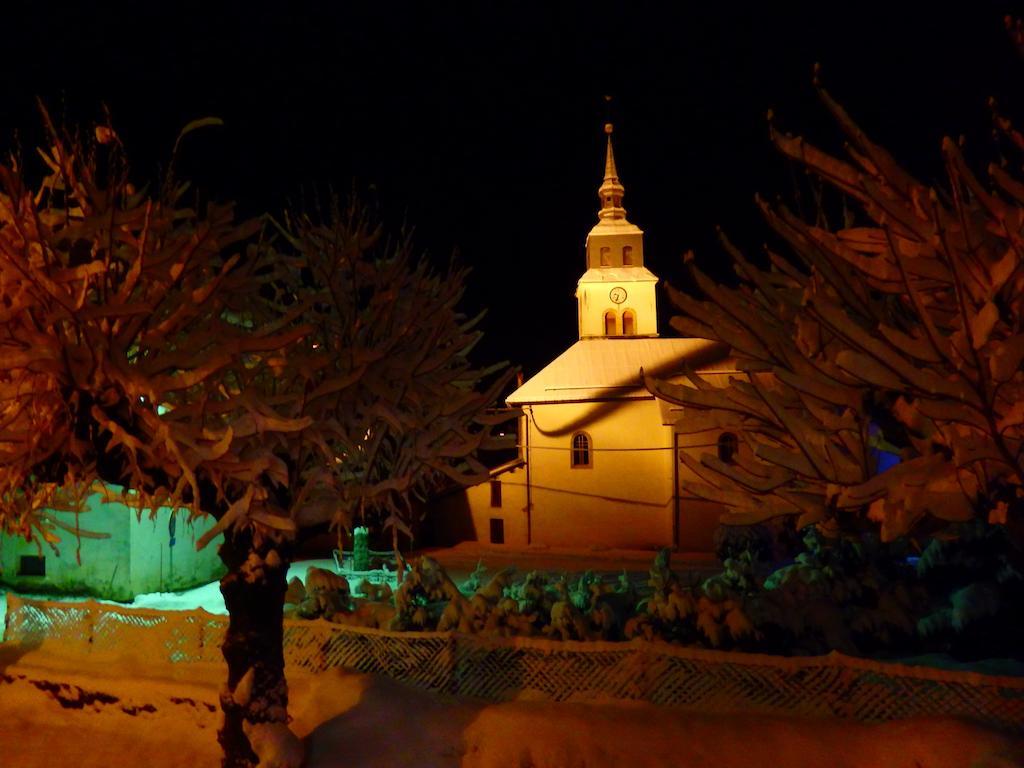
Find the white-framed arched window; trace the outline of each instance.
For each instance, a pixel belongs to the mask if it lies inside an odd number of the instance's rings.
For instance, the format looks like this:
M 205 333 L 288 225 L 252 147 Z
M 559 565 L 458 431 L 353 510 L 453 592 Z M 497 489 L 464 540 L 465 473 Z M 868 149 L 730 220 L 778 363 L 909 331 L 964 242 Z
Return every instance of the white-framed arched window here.
M 592 461 L 592 446 L 590 436 L 584 432 L 577 432 L 572 435 L 570 445 L 570 464 L 571 468 L 590 468 L 593 466 Z

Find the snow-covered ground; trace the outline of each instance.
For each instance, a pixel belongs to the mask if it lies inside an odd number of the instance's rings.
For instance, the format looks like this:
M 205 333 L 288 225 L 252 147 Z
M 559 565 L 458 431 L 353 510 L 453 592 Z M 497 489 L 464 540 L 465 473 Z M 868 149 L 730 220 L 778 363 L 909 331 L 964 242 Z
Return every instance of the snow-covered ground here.
M 378 676 L 334 670 L 318 675 L 290 675 L 292 728 L 305 744 L 308 768 L 668 768 L 733 768 L 752 766 L 779 768 L 1005 768 L 1024 765 L 1024 744 L 964 723 L 941 719 L 865 725 L 835 720 L 811 720 L 749 714 L 709 715 L 639 703 L 599 701 L 560 703 L 530 700 L 491 704 L 430 694 Z M 146 768 L 195 768 L 219 764 L 217 694 L 223 670 L 219 666 L 189 667 L 187 679 L 139 677 L 137 669 L 123 669 L 117 664 L 72 669 L 35 651 L 22 655 L 0 645 L 0 764 L 3 768 L 98 767 L 145 764 Z
M 950 719 L 908 721 L 870 726 L 839 720 L 812 720 L 753 714 L 713 715 L 634 702 L 592 700 L 557 703 L 527 698 L 498 705 L 428 693 L 382 677 L 333 669 L 320 675 L 290 673 L 292 728 L 305 744 L 308 768 L 517 768 L 602 768 L 622 765 L 639 768 L 726 768 L 763 765 L 775 768 L 854 767 L 901 768 L 1024 767 L 1024 742 Z M 226 674 L 222 664 L 160 665 L 126 655 L 123 660 L 70 658 L 49 647 L 27 651 L 0 643 L 0 768 L 84 767 L 145 764 L 147 768 L 196 768 L 220 762 L 216 734 L 220 716 L 217 696 Z M 646 571 L 650 557 L 629 557 L 619 552 L 572 553 L 533 552 L 519 567 L 558 570 Z M 203 608 L 216 614 L 225 612 L 217 584 L 178 593 L 139 596 L 134 606 L 167 609 Z M 492 573 L 507 564 L 502 557 L 478 547 L 437 553 L 458 576 L 482 558 Z M 332 560 L 311 560 L 294 564 L 288 576 L 303 576 L 311 566 L 334 568 Z M 712 563 L 695 562 L 694 568 L 715 567 Z
M 133 602 L 127 604 L 108 601 L 100 601 L 135 608 L 148 608 L 162 610 L 189 610 L 200 608 L 210 613 L 219 614 L 227 613 L 217 581 L 179 592 L 166 592 L 138 595 Z M 312 567 L 319 567 L 335 571 L 334 559 L 311 559 L 293 563 L 289 569 L 288 578 L 298 577 L 305 581 L 307 571 Z M 6 613 L 6 592 L 0 587 L 0 640 L 4 639 L 2 632 Z M 52 595 L 39 595 L 41 599 L 50 600 L 57 599 Z M 62 600 L 83 600 L 89 598 L 63 597 Z

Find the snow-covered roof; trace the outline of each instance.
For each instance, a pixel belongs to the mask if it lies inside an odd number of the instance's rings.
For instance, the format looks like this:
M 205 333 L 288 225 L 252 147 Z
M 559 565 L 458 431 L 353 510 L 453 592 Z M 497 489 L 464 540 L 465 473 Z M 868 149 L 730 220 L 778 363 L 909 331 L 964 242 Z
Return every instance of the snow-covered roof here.
M 588 236 L 595 235 L 599 236 L 608 235 L 616 236 L 619 235 L 643 234 L 643 231 L 637 226 L 624 218 L 625 211 L 623 210 L 623 218 L 605 217 L 600 218 L 596 225 L 592 228 Z
M 580 279 L 578 283 L 607 282 L 619 283 L 624 282 L 657 282 L 658 278 L 646 267 L 638 266 L 622 267 L 602 267 L 588 269 Z
M 581 339 L 506 398 L 509 405 L 622 399 L 644 399 L 653 397 L 640 385 L 639 372 L 642 367 L 646 374 L 669 378 L 681 374 L 686 366 L 697 370 L 724 357 L 722 346 L 708 340 L 688 338 L 606 337 Z

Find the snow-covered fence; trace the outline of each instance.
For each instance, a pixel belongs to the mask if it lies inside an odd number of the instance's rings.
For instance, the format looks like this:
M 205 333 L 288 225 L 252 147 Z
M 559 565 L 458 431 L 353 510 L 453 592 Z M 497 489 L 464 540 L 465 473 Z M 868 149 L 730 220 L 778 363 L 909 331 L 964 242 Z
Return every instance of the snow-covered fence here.
M 128 609 L 109 604 L 92 601 L 73 602 L 33 600 L 8 593 L 4 641 L 29 647 L 46 646 L 66 656 L 115 656 L 128 654 L 152 660 L 154 664 L 207 661 L 217 663 L 224 662 L 220 649 L 227 623 L 226 617 L 208 613 L 202 610 L 184 611 L 164 611 L 149 609 Z
M 497 701 L 529 694 L 552 700 L 603 698 L 640 700 L 710 712 L 751 711 L 778 715 L 835 716 L 869 722 L 930 715 L 959 716 L 981 720 L 1024 734 L 1024 679 L 876 662 L 833 653 L 823 657 L 783 658 L 765 655 L 710 651 L 641 640 L 625 642 L 565 642 L 536 638 L 487 638 L 449 633 L 402 633 L 337 626 L 324 621 L 285 621 L 284 650 L 288 667 L 313 671 L 342 666 L 386 675 L 427 689 Z M 122 653 L 142 654 L 153 663 L 221 662 L 219 647 L 227 619 L 200 610 L 187 612 L 128 609 L 93 602 L 69 603 L 30 600 L 8 595 L 7 642 L 33 646 L 54 643 L 62 654 L 115 655 Z

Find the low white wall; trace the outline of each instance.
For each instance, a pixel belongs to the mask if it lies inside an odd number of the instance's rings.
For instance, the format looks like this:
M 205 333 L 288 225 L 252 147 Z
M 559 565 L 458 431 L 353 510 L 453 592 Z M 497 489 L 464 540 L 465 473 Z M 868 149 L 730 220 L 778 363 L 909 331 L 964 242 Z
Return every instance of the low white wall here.
M 160 508 L 153 516 L 145 515 L 139 521 L 132 510 L 124 510 L 130 517 L 129 529 L 131 556 L 131 569 L 130 586 L 134 594 L 183 590 L 219 579 L 225 570 L 217 554 L 223 536 L 218 536 L 201 551 L 196 550 L 196 541 L 216 523 L 211 516 L 202 516 L 190 521 L 188 510 L 178 510 L 175 515 L 173 544 L 170 532 L 171 508 Z
M 216 550 L 222 538 L 218 537 L 201 552 L 196 551 L 194 542 L 214 524 L 213 518 L 205 517 L 189 523 L 187 511 L 178 511 L 174 546 L 170 542 L 169 529 L 170 509 L 161 507 L 151 519 L 147 512 L 139 519 L 136 511 L 117 501 L 107 501 L 102 494 L 93 494 L 86 501 L 85 509 L 77 518 L 81 530 L 108 535 L 104 538 L 76 537 L 73 532 L 60 531 L 61 541 L 54 550 L 44 543 L 28 542 L 21 538 L 0 534 L 0 581 L 21 592 L 89 595 L 112 600 L 131 601 L 137 594 L 185 589 L 217 579 L 224 572 Z M 45 577 L 23 573 L 23 557 L 40 557 L 44 558 Z M 76 515 L 54 511 L 56 517 L 73 529 L 76 524 Z

